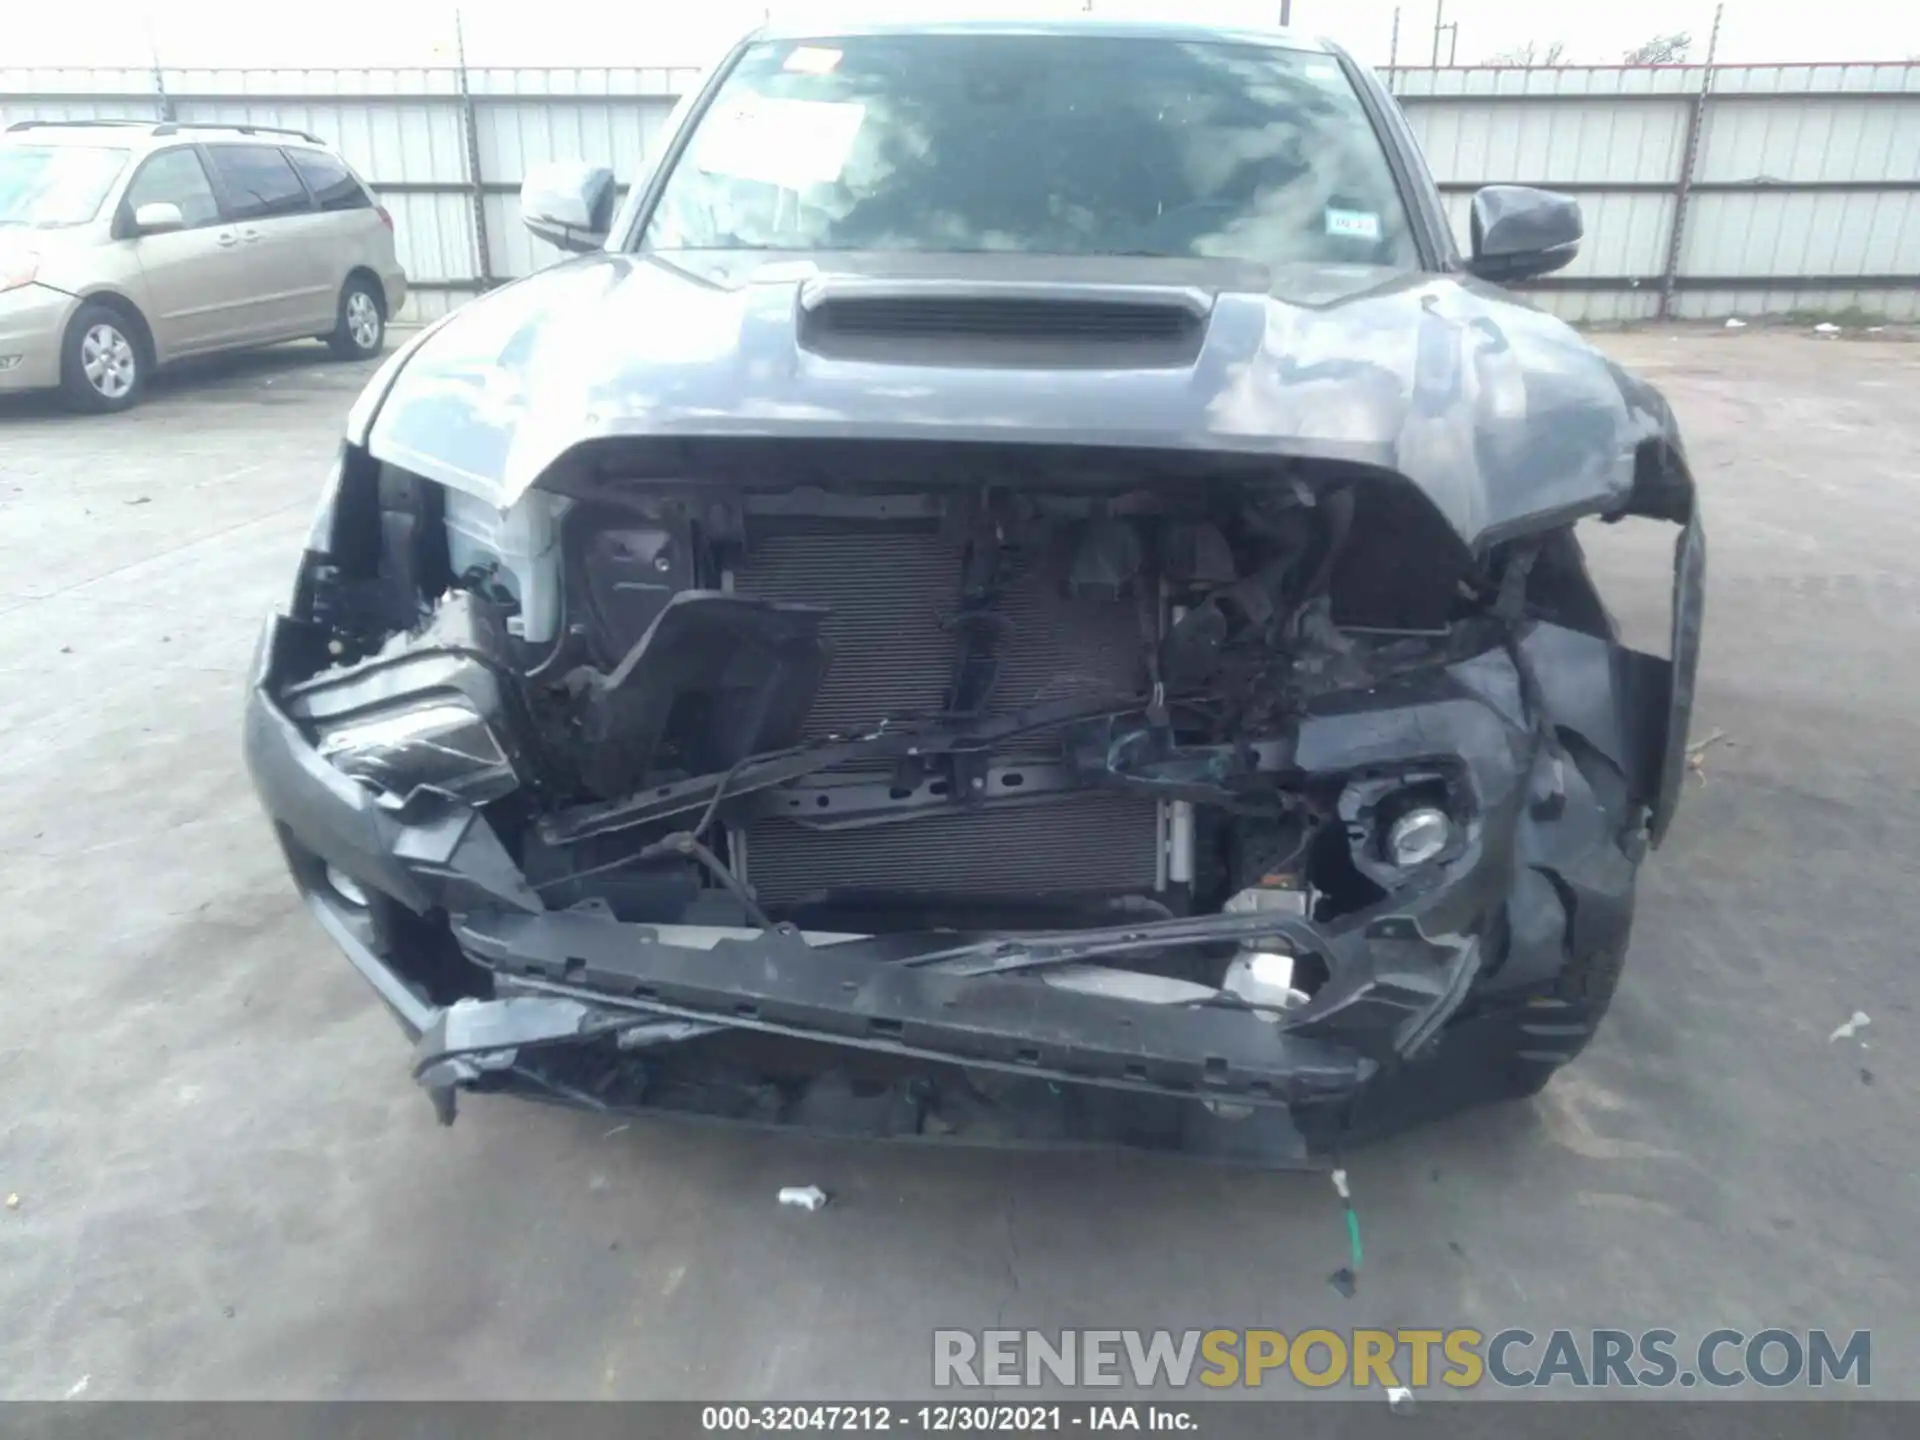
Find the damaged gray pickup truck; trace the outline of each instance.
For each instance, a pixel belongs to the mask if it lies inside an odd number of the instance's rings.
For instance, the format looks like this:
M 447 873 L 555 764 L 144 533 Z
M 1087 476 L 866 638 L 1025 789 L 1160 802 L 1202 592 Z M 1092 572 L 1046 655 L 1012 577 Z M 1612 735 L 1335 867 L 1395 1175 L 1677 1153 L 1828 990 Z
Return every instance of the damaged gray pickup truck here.
M 448 1121 L 461 1090 L 868 1135 L 1000 1144 L 1127 1145 L 1283 1164 L 1482 1100 L 1532 1093 L 1586 1044 L 1610 1003 L 1628 944 L 1637 869 L 1677 804 L 1702 618 L 1704 547 L 1683 447 L 1667 404 L 1557 320 L 1494 287 L 1563 267 L 1582 236 L 1573 200 L 1513 185 L 1474 194 L 1464 259 L 1405 121 L 1377 79 L 1336 47 L 1285 35 L 1087 21 L 753 33 L 687 99 L 621 205 L 607 171 L 559 166 L 528 178 L 523 219 L 575 257 L 466 305 L 394 354 L 357 403 L 287 608 L 267 625 L 244 726 L 250 770 L 306 904 L 415 1040 L 414 1073 Z M 1677 525 L 1670 655 L 1626 649 L 1587 575 L 1574 522 L 1633 515 Z

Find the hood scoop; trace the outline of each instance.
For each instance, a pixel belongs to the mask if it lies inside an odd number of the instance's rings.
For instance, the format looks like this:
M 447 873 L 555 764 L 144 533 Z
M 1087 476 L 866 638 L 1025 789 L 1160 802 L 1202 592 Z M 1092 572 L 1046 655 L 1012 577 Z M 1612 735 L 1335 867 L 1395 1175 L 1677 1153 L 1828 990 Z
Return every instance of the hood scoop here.
M 997 356 L 1065 365 L 1107 363 L 1162 365 L 1189 362 L 1197 354 L 1212 307 L 1210 294 L 1186 287 L 998 282 L 896 281 L 823 277 L 805 283 L 798 296 L 801 346 L 821 354 L 855 354 L 913 364 L 918 350 L 929 363 L 968 359 L 987 364 Z

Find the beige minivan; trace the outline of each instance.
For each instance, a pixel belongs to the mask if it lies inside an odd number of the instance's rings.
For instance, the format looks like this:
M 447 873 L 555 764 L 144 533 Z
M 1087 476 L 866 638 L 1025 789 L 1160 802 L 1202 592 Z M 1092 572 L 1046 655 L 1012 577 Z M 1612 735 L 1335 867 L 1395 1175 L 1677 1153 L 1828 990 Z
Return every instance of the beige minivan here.
M 386 322 L 404 300 L 407 278 L 396 259 L 392 218 L 348 165 L 319 139 L 304 132 L 253 125 L 197 125 L 139 121 L 23 122 L 0 133 L 0 392 L 55 387 L 79 410 L 114 411 L 136 404 L 151 371 L 178 358 L 311 336 L 325 340 L 342 358 L 371 358 L 383 347 Z

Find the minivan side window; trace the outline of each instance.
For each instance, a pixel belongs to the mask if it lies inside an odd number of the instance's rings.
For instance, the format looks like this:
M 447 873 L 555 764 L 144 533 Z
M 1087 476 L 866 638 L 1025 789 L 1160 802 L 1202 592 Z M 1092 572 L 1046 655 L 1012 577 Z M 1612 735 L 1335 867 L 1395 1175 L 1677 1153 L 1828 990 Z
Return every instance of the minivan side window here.
M 289 149 L 286 153 L 323 211 L 337 211 L 372 207 L 372 198 L 340 160 L 322 151 Z
M 220 219 L 218 203 L 198 154 L 193 148 L 183 146 L 159 152 L 145 161 L 126 191 L 125 203 L 131 213 L 144 204 L 172 203 L 180 209 L 186 228 L 195 228 L 216 223 Z
M 312 208 L 310 198 L 300 179 L 282 153 L 273 147 L 223 144 L 208 147 L 213 165 L 227 195 L 232 217 L 237 220 L 256 220 L 309 212 Z

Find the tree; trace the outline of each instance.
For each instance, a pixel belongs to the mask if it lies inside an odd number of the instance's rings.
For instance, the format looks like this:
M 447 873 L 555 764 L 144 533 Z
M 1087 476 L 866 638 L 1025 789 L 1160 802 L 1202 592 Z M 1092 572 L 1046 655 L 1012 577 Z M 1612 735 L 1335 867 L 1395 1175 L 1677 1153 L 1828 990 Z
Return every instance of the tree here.
M 1628 51 L 1623 56 L 1623 62 L 1629 65 L 1647 65 L 1683 63 L 1687 58 L 1692 42 L 1690 33 L 1684 31 L 1655 37 Z
M 1557 66 L 1564 63 L 1565 45 L 1562 41 L 1551 42 L 1542 50 L 1533 40 L 1497 53 L 1489 57 L 1484 63 L 1489 65 L 1515 67 Z

